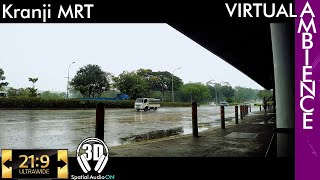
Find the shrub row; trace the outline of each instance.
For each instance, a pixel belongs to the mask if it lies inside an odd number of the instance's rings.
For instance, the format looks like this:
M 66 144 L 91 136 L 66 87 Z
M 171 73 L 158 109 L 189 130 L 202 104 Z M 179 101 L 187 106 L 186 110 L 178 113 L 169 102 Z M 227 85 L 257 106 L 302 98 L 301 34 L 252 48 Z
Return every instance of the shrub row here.
M 134 101 L 127 100 L 111 101 L 93 101 L 89 100 L 71 99 L 50 99 L 36 98 L 24 97 L 20 97 L 18 98 L 0 98 L 0 108 L 23 109 L 27 109 L 31 108 L 38 109 L 62 109 L 85 108 L 95 108 L 97 103 L 98 102 L 102 102 L 104 103 L 106 108 L 134 108 Z M 187 107 L 191 106 L 191 103 L 175 102 L 161 102 L 161 107 Z
M 98 101 L 86 101 L 77 99 L 54 99 L 32 98 L 0 98 L 0 108 L 15 108 L 19 109 L 19 108 L 23 109 L 26 108 L 26 109 L 30 108 L 51 109 L 62 109 L 83 108 L 95 108 Z M 99 101 L 104 103 L 106 108 L 133 108 L 134 106 L 134 101 Z

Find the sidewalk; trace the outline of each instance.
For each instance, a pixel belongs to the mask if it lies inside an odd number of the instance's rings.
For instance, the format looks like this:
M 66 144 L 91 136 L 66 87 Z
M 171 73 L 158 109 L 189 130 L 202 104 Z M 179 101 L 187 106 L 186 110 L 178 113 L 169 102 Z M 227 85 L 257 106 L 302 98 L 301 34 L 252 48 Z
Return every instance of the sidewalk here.
M 260 112 L 251 113 L 242 120 L 239 119 L 239 124 L 235 124 L 234 120 L 226 124 L 226 129 L 214 128 L 199 133 L 199 137 L 196 138 L 191 135 L 176 136 L 125 145 L 110 147 L 109 152 L 110 157 L 264 157 L 265 154 L 272 136 L 272 129 L 276 126 L 274 121 L 275 115 L 271 112 L 264 116 L 264 111 Z

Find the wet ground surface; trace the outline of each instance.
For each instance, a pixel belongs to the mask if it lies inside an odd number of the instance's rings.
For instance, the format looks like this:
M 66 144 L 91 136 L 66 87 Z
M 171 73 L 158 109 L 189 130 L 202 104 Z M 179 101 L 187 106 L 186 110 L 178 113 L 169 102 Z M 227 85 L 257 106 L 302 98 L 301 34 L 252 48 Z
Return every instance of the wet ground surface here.
M 254 112 L 256 113 L 251 113 L 242 120 L 239 120 L 239 124 L 229 123 L 226 125 L 226 129 L 222 129 L 219 127 L 213 128 L 199 133 L 199 137 L 194 137 L 191 135 L 175 136 L 158 139 L 111 147 L 109 152 L 111 157 L 265 157 L 272 135 L 272 131 L 275 126 L 275 115 L 273 114 L 264 115 L 264 112 Z M 272 147 L 271 154 L 274 154 L 274 147 Z M 75 156 L 75 154 L 71 152 L 71 156 Z
M 95 133 L 95 110 L 0 110 L 0 149 L 28 148 L 65 148 L 74 151 L 80 142 L 87 137 L 94 137 Z M 125 144 L 181 134 L 188 134 L 192 133 L 191 118 L 191 107 L 186 108 L 161 108 L 156 111 L 151 110 L 147 112 L 142 111 L 137 112 L 133 109 L 106 109 L 105 116 L 105 141 L 109 147 Z M 212 127 L 220 126 L 220 107 L 199 107 L 198 112 L 199 132 Z M 226 107 L 225 111 L 226 115 L 226 120 L 232 120 L 234 117 L 234 107 Z M 252 108 L 252 111 L 258 111 L 258 108 Z

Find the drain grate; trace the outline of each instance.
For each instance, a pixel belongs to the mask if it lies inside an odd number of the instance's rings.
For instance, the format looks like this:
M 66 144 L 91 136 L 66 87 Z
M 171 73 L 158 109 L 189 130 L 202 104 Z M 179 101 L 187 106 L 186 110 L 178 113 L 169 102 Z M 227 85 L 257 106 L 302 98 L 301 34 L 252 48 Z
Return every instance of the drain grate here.
M 258 135 L 258 133 L 251 133 L 237 132 L 233 132 L 225 136 L 227 138 L 233 138 L 248 139 L 255 139 Z

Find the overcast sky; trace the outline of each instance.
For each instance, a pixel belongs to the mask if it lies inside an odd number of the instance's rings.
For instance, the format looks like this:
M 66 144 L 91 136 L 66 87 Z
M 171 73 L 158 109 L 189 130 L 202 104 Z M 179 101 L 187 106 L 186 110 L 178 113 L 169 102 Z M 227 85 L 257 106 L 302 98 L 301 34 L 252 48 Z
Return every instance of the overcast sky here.
M 77 62 L 70 67 L 70 79 L 74 76 L 79 68 L 88 64 L 96 64 L 102 67 L 104 71 L 110 72 L 116 76 L 125 70 L 132 71 L 141 68 L 147 68 L 156 71 L 167 71 L 171 72 L 175 69 L 181 67 L 181 69 L 175 71 L 175 75 L 180 77 L 185 83 L 192 82 L 201 82 L 205 83 L 210 80 L 223 81 L 229 82 L 232 86 L 236 86 L 240 85 L 257 89 L 263 89 L 260 85 L 233 67 L 176 30 L 166 24 L 0 24 L 0 66 L 5 72 L 9 86 L 17 88 L 30 86 L 29 77 L 38 77 L 39 79 L 35 86 L 40 90 L 66 91 L 68 67 L 73 61 Z

